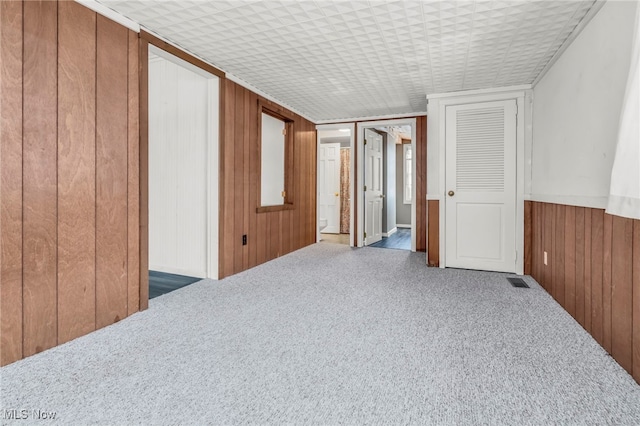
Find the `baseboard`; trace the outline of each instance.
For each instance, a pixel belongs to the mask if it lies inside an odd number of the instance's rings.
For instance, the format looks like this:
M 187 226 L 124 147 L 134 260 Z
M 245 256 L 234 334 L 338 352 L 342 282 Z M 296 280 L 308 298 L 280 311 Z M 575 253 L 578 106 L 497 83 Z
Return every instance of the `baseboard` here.
M 399 228 L 411 228 L 411 225 L 409 224 L 397 224 L 396 227 Z
M 387 232 L 386 233 L 384 232 L 381 234 L 385 237 L 388 237 L 392 235 L 397 232 L 397 227 L 394 228 Z

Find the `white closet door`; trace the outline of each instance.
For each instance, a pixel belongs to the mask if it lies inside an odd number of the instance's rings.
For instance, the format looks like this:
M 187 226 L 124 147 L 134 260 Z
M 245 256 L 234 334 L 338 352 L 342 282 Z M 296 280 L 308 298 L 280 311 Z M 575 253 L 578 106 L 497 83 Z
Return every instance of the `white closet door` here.
M 451 106 L 446 108 L 446 167 L 445 222 L 446 266 L 471 269 L 510 272 L 516 272 L 515 226 L 516 208 L 516 100 L 494 102 Z

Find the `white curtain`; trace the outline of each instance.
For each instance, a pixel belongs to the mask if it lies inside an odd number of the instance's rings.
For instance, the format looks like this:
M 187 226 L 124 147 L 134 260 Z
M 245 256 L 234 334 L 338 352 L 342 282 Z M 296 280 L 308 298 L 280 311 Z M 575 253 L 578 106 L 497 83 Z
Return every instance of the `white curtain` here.
M 615 155 L 612 171 L 607 211 L 610 214 L 629 218 L 640 219 L 640 71 L 640 5 L 636 5 L 636 17 L 630 67 L 622 110 Z

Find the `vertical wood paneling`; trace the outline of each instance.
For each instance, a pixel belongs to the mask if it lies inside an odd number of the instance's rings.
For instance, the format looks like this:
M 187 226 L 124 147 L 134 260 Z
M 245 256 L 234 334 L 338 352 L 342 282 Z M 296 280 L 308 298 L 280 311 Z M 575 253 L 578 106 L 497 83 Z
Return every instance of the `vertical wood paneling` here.
M 585 219 L 584 228 L 585 234 L 584 239 L 585 243 L 584 256 L 584 325 L 586 330 L 591 333 L 592 327 L 592 256 L 592 209 L 585 209 Z
M 128 274 L 127 262 L 128 194 L 128 158 L 128 29 L 100 15 L 97 16 L 96 64 L 97 68 L 96 83 L 96 327 L 100 328 L 112 324 L 127 316 Z
M 148 272 L 149 260 L 149 237 L 148 233 L 149 211 L 148 175 L 149 177 L 148 162 L 149 153 L 148 148 L 149 137 L 148 120 L 148 44 L 145 40 L 139 39 L 139 134 L 139 192 L 140 196 L 139 209 L 139 238 L 140 247 L 139 254 L 140 269 L 139 280 L 140 284 L 139 299 L 139 309 L 144 310 L 148 308 L 149 294 Z
M 632 374 L 635 380 L 640 384 L 640 220 L 634 220 L 633 229 L 633 244 L 632 287 L 632 302 L 633 306 L 632 321 L 632 331 L 633 335 L 632 340 Z
M 221 239 L 220 243 L 221 277 L 229 276 L 315 242 L 315 193 L 316 157 L 315 126 L 303 118 L 288 112 L 281 107 L 226 79 L 224 83 L 224 126 L 221 150 Z M 273 211 L 256 213 L 259 202 L 259 159 L 260 145 L 259 118 L 260 114 L 258 101 L 277 112 L 282 112 L 294 118 L 293 134 L 294 158 L 292 199 L 294 210 Z M 242 246 L 242 237 L 247 234 L 247 246 Z
M 246 90 L 240 86 L 236 86 L 235 104 L 234 113 L 234 124 L 235 128 L 234 133 L 234 173 L 235 189 L 233 193 L 234 203 L 234 232 L 232 238 L 234 242 L 233 259 L 233 273 L 237 273 L 243 270 L 243 248 L 241 239 L 244 232 L 244 216 L 245 212 L 244 199 L 244 193 L 250 190 L 244 184 L 245 167 L 244 162 L 244 139 L 245 121 L 244 108 L 245 94 Z M 239 239 L 240 244 L 236 243 Z
M 592 225 L 591 234 L 591 294 L 591 335 L 603 346 L 603 305 L 602 301 L 603 267 L 604 219 L 604 211 L 600 210 L 592 210 L 591 225 Z
M 542 284 L 556 299 L 613 357 L 624 368 L 640 383 L 640 221 L 608 215 L 600 209 L 533 203 L 531 222 L 533 231 L 524 243 L 532 248 L 532 276 Z M 549 265 L 555 265 L 560 258 L 564 263 L 563 274 L 554 267 L 553 284 L 545 283 L 549 277 L 541 255 L 537 256 L 538 246 L 548 247 L 548 240 L 553 240 L 553 250 L 548 253 Z M 564 300 L 559 300 L 557 289 L 564 284 Z M 561 235 L 565 244 L 557 243 L 561 239 L 553 235 Z
M 603 277 L 602 292 L 603 314 L 603 332 L 604 348 L 611 354 L 612 336 L 612 330 L 611 326 L 612 310 L 611 302 L 612 290 L 612 272 L 611 268 L 612 262 L 612 215 L 604 214 L 604 225 L 603 230 L 604 234 L 603 257 Z
M 57 344 L 57 195 L 57 124 L 56 120 L 57 102 L 57 2 L 24 2 L 24 33 L 23 102 L 24 108 L 33 119 L 23 121 L 23 297 L 23 345 L 24 357 L 54 346 Z
M 554 257 L 552 263 L 553 287 L 553 297 L 562 305 L 564 305 L 564 297 L 565 283 L 564 279 L 565 253 L 564 222 L 566 206 L 562 205 L 556 205 L 555 208 L 554 234 L 552 238 L 554 238 Z
M 611 300 L 611 354 L 628 372 L 632 371 L 633 285 L 633 220 L 614 216 L 612 220 L 612 244 L 611 269 L 612 273 Z
M 576 279 L 575 275 L 576 269 L 576 227 L 575 206 L 566 206 L 565 211 L 564 234 L 564 251 L 565 255 L 564 262 L 564 292 L 565 309 L 576 319 Z
M 139 310 L 140 296 L 140 248 L 139 241 L 140 237 L 139 226 L 140 205 L 139 141 L 139 65 L 138 34 L 132 31 L 128 31 L 128 40 L 128 138 L 127 142 L 128 146 L 128 217 L 127 228 L 128 238 L 127 257 L 128 275 L 127 314 L 131 315 Z
M 0 55 L 2 59 L 0 70 L 0 88 L 2 95 L 0 106 L 0 137 L 2 141 L 0 145 L 0 232 L 2 237 L 0 241 L 0 292 L 2 296 L 0 300 L 0 365 L 5 365 L 23 357 L 23 335 L 22 331 L 23 313 L 22 293 L 23 289 L 22 274 L 22 232 L 22 146 L 23 140 L 22 129 L 23 125 L 22 116 L 22 93 L 23 11 L 21 2 L 1 1 L 0 6 Z
M 139 189 L 137 167 L 138 155 L 131 143 L 138 147 L 138 39 L 136 34 L 75 2 L 27 1 L 0 1 L 1 112 L 0 195 L 1 258 L 0 337 L 0 365 L 4 365 L 95 330 L 101 309 L 109 310 L 116 299 L 119 313 L 101 325 L 105 325 L 138 310 L 139 281 L 135 280 L 128 288 L 127 272 L 138 277 L 140 256 L 138 234 L 129 228 L 138 226 L 138 221 L 128 224 L 129 214 L 137 215 Z M 128 310 L 129 293 L 135 294 L 135 301 Z M 96 259 L 96 249 L 105 248 Z M 116 277 L 109 274 L 115 269 L 119 270 Z M 128 258 L 134 261 L 128 271 Z
M 428 265 L 434 267 L 439 266 L 439 200 L 429 200 L 428 203 Z
M 256 246 L 260 243 L 257 241 L 258 223 L 258 217 L 254 209 L 259 205 L 258 196 L 258 187 L 251 184 L 259 181 L 259 172 L 258 168 L 260 147 L 257 142 L 258 140 L 258 130 L 257 125 L 258 121 L 257 96 L 254 92 L 248 91 L 250 97 L 248 103 L 248 107 L 249 115 L 247 116 L 249 131 L 249 138 L 247 142 L 247 147 L 249 154 L 249 203 L 247 209 L 249 216 L 248 238 L 252 239 L 248 243 L 250 247 L 254 247 L 254 249 L 248 249 L 249 255 L 249 269 L 258 265 L 258 249 Z
M 543 251 L 547 251 L 547 264 L 543 266 L 544 272 L 543 287 L 551 294 L 553 294 L 553 283 L 552 279 L 553 277 L 552 272 L 553 256 L 555 249 L 553 242 L 555 209 L 555 205 L 546 203 L 544 205 L 544 230 Z
M 427 142 L 426 137 L 427 131 L 426 116 L 416 117 L 416 211 L 416 251 L 427 251 L 427 220 L 426 179 L 427 175 L 426 164 L 427 160 L 426 153 Z
M 243 134 L 242 148 L 243 152 L 242 160 L 243 166 L 243 206 L 243 213 L 242 234 L 249 235 L 250 225 L 250 217 L 255 216 L 255 212 L 251 212 L 250 201 L 252 191 L 251 187 L 250 152 L 251 148 L 250 141 L 250 130 L 252 126 L 250 126 L 251 111 L 256 109 L 251 103 L 251 93 L 248 89 L 244 91 L 243 112 L 243 116 L 246 124 Z M 249 245 L 242 246 L 242 270 L 248 270 L 250 263 Z
M 63 343 L 95 329 L 95 191 L 96 187 L 95 162 L 95 134 L 96 14 L 75 2 L 59 2 L 58 111 L 58 308 L 58 342 Z
M 581 207 L 577 207 L 575 210 L 575 292 L 575 319 L 585 328 L 584 314 L 585 312 L 585 284 L 586 284 L 584 275 L 585 253 L 585 208 Z
M 531 241 L 532 237 L 532 203 L 529 201 L 524 201 L 524 241 Z M 525 245 L 524 250 L 524 275 L 530 275 L 532 266 L 532 247 L 529 245 Z
M 224 162 L 224 187 L 220 195 L 224 199 L 222 215 L 223 221 L 221 245 L 222 262 L 221 263 L 221 277 L 234 274 L 234 252 L 235 214 L 235 201 L 233 195 L 236 190 L 235 185 L 235 164 L 234 160 L 235 156 L 235 142 L 234 138 L 235 132 L 235 91 L 237 85 L 226 79 L 225 96 L 225 134 L 222 143 L 224 146 L 224 158 L 221 158 L 221 162 Z

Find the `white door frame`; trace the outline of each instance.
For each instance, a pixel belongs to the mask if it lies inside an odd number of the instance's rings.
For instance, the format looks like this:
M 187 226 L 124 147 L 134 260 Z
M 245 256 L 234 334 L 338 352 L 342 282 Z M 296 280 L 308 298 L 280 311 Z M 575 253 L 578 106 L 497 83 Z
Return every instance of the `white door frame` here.
M 207 206 L 206 233 L 206 278 L 219 280 L 219 148 L 220 133 L 219 118 L 219 112 L 220 104 L 219 99 L 221 79 L 214 75 L 171 54 L 157 47 L 150 44 L 148 49 L 152 53 L 193 72 L 207 79 L 207 154 L 207 169 L 206 176 Z
M 505 100 L 516 100 L 517 109 L 516 128 L 516 228 L 515 232 L 516 238 L 515 246 L 517 251 L 516 262 L 516 273 L 522 275 L 524 271 L 524 204 L 525 196 L 524 192 L 525 184 L 525 118 L 527 114 L 525 110 L 525 97 L 529 95 L 527 90 L 516 90 L 494 93 L 484 93 L 455 96 L 448 98 L 439 98 L 438 123 L 439 161 L 439 193 L 440 197 L 439 208 L 439 225 L 440 239 L 439 244 L 440 268 L 446 268 L 446 236 L 445 229 L 446 214 L 445 207 L 446 187 L 446 160 L 445 156 L 446 150 L 446 107 L 448 106 Z M 530 132 L 530 128 L 526 131 Z
M 362 182 L 364 182 L 364 154 L 364 135 L 364 128 L 371 128 L 389 126 L 410 125 L 412 130 L 411 137 L 411 146 L 415 158 L 416 148 L 416 124 L 417 120 L 414 116 L 413 118 L 408 118 L 381 120 L 362 122 L 356 124 L 357 130 L 357 179 L 358 183 L 357 192 L 358 201 L 357 215 L 359 227 L 359 231 L 357 237 L 357 247 L 363 247 L 364 243 L 364 188 Z M 412 191 L 411 218 L 411 251 L 416 252 L 416 161 L 412 161 Z
M 354 214 L 354 188 L 355 182 L 354 178 L 355 158 L 354 152 L 355 128 L 355 123 L 338 123 L 336 124 L 324 124 L 316 125 L 316 131 L 317 159 L 316 170 L 317 172 L 320 166 L 319 160 L 320 156 L 320 138 L 317 132 L 328 130 L 332 130 L 349 129 L 350 145 L 351 152 L 350 159 L 350 212 L 349 235 L 349 246 L 354 247 L 353 238 Z M 320 242 L 321 238 L 319 228 L 319 203 L 316 203 L 316 242 Z M 319 179 L 320 173 L 317 173 L 317 189 L 316 197 L 319 197 Z

